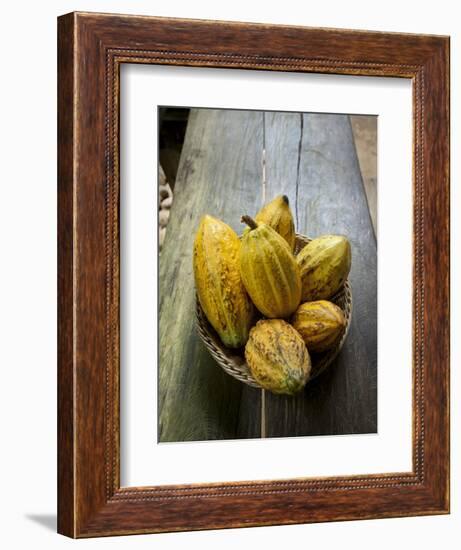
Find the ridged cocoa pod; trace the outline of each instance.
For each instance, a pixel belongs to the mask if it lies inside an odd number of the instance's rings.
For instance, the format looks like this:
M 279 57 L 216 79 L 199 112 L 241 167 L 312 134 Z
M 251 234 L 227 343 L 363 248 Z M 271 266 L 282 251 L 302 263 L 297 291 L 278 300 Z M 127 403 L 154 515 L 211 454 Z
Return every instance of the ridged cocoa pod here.
M 301 337 L 291 325 L 279 319 L 260 320 L 251 330 L 249 338 L 245 348 L 245 358 L 253 378 L 265 389 L 277 394 L 285 394 L 292 395 L 302 390 L 308 380 L 311 370 L 311 360 L 306 347 Z
M 351 248 L 348 240 L 345 236 L 331 235 L 325 235 L 310 241 L 299 253 L 296 258 L 300 270 L 302 282 L 302 301 L 312 301 L 330 298 L 340 289 L 346 280 L 350 270 L 351 262 Z
M 243 283 L 254 304 L 263 315 L 269 318 L 284 318 L 290 316 L 299 305 L 301 297 L 301 281 L 299 269 L 295 259 L 285 239 L 269 226 L 265 224 L 258 224 L 248 216 L 243 216 L 241 220 L 249 225 L 250 231 L 243 236 L 240 254 L 240 266 Z
M 258 223 L 264 223 L 272 228 L 286 240 L 292 252 L 294 251 L 296 234 L 293 217 L 289 204 L 289 198 L 285 195 L 279 195 L 270 202 L 261 208 L 261 209 L 256 215 L 254 220 Z M 250 231 L 247 228 L 245 232 Z
M 337 306 L 331 302 L 324 300 L 302 303 L 295 313 L 292 319 L 292 325 L 302 337 L 307 347 L 310 352 L 322 352 L 332 348 L 336 343 L 340 337 L 346 325 L 346 321 L 342 310 Z
M 218 334 L 224 344 L 231 348 L 237 348 L 243 346 L 247 341 L 250 329 L 254 321 L 255 309 L 246 291 L 241 278 L 239 263 L 240 241 L 236 233 L 225 223 L 211 216 L 207 215 L 202 218 L 195 237 L 193 259 L 193 265 L 196 288 L 201 306 L 208 320 Z

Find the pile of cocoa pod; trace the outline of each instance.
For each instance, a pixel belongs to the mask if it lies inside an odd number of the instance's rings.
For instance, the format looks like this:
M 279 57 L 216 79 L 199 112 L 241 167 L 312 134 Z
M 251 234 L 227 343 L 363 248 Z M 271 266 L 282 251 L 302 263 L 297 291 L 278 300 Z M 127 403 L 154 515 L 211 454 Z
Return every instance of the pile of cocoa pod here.
M 166 231 L 166 227 L 168 223 L 171 208 L 173 200 L 173 193 L 163 170 L 160 165 L 159 170 L 159 201 L 158 199 L 159 207 L 159 248 L 162 249 Z
M 261 387 L 274 393 L 291 395 L 300 391 L 309 379 L 312 367 L 311 355 L 324 352 L 336 345 L 344 330 L 346 321 L 342 310 L 330 300 L 341 288 L 349 275 L 351 263 L 351 247 L 347 238 L 339 235 L 324 235 L 312 240 L 295 255 L 296 231 L 288 199 L 285 195 L 277 197 L 261 209 L 254 218 L 244 215 L 241 220 L 247 226 L 240 238 L 225 222 L 206 214 L 201 220 L 194 240 L 193 265 L 197 295 L 203 312 L 225 346 L 229 348 L 244 348 L 245 360 L 254 379 Z

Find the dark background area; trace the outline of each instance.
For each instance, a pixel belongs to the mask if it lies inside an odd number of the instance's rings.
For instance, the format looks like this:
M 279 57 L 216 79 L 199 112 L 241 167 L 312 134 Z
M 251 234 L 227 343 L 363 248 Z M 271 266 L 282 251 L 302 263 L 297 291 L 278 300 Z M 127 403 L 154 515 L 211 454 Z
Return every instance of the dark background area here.
M 185 135 L 190 110 L 185 108 L 163 107 L 159 107 L 159 156 L 160 164 L 172 189 L 174 188 L 180 157 Z

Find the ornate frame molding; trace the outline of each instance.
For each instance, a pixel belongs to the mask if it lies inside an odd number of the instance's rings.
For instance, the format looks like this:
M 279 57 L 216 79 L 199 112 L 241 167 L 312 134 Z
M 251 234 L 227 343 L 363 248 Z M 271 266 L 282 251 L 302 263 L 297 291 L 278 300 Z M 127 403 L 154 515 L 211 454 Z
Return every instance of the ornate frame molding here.
M 449 510 L 449 273 L 449 40 L 445 37 L 375 33 L 370 32 L 79 13 L 59 17 L 59 117 L 58 210 L 59 232 L 59 361 L 58 370 L 59 412 L 59 479 L 58 531 L 69 536 L 82 537 L 137 533 L 445 513 Z M 413 471 L 393 474 L 154 487 L 120 487 L 119 394 L 119 72 L 121 63 L 141 63 L 412 78 L 413 84 L 414 118 L 414 163 L 413 436 Z

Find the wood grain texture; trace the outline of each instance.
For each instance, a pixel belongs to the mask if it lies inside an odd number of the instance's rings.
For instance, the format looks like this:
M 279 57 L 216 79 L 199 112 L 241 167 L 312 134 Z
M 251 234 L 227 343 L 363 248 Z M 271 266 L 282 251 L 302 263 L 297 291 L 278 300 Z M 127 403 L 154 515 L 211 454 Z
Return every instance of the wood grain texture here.
M 377 134 L 378 116 L 350 115 L 350 119 L 363 181 L 364 185 L 375 235 L 377 235 L 378 224 L 377 211 Z
M 69 16 L 58 21 L 58 148 L 58 263 L 59 267 L 58 278 L 58 355 L 59 359 L 58 372 L 58 460 L 59 464 L 58 477 L 58 530 L 69 534 L 74 532 L 75 505 L 73 500 L 75 467 L 74 428 L 73 418 L 74 408 L 73 350 L 74 333 L 73 318 L 74 293 L 73 282 L 74 263 L 73 258 L 75 244 L 73 232 L 74 227 L 73 220 L 74 203 L 73 196 L 73 180 L 74 150 L 73 146 L 74 124 L 73 116 L 74 112 L 74 57 L 73 18 Z
M 159 359 L 159 441 L 186 441 L 235 438 L 239 432 L 242 437 L 259 436 L 254 431 L 257 427 L 259 396 L 255 390 L 245 388 L 237 381 L 226 375 L 211 357 L 196 333 L 195 320 L 195 288 L 192 267 L 192 252 L 195 233 L 202 215 L 208 214 L 224 220 L 239 234 L 243 230 L 239 218 L 245 210 L 261 203 L 262 172 L 261 157 L 263 137 L 260 112 L 206 110 L 192 110 L 175 185 L 175 199 L 172 207 L 168 229 L 160 258 Z M 239 430 L 240 409 L 245 410 L 244 415 L 252 419 L 246 434 Z
M 305 392 L 294 398 L 290 398 L 269 394 L 267 398 L 268 437 L 361 433 L 373 433 L 377 431 L 377 267 L 376 242 L 357 158 L 348 115 L 270 113 L 266 115 L 266 141 L 267 187 L 270 198 L 284 192 L 289 196 L 299 232 L 314 238 L 323 234 L 345 234 L 351 242 L 353 260 L 349 278 L 352 288 L 354 301 L 352 320 L 349 335 L 339 356 L 320 379 L 306 386 Z M 280 128 L 285 128 L 290 137 L 282 140 L 278 137 L 286 135 Z
M 60 49 L 59 102 L 59 323 L 58 375 L 59 407 L 59 532 L 72 537 L 324 521 L 445 513 L 449 510 L 449 42 L 445 37 L 230 23 L 76 13 L 60 17 L 58 44 Z M 118 203 L 119 181 L 118 156 L 118 106 L 119 66 L 121 62 L 404 77 L 412 79 L 414 91 L 414 259 L 414 445 L 413 472 L 342 478 L 293 480 L 206 485 L 119 488 L 119 380 Z

